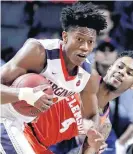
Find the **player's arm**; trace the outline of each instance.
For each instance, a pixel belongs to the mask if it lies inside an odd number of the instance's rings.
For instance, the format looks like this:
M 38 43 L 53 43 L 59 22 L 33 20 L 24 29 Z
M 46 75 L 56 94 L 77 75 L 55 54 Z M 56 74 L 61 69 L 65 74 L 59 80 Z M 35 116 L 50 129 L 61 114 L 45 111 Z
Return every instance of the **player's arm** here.
M 111 129 L 111 123 L 109 119 L 107 118 L 103 125 L 100 126 L 99 129 L 100 134 L 99 135 L 101 134 L 103 138 L 103 142 L 101 144 L 100 141 L 98 146 L 98 144 L 96 141 L 95 143 L 95 139 L 94 134 L 92 138 L 90 133 L 89 138 L 86 136 L 85 140 L 84 140 L 82 148 L 81 148 L 79 153 L 77 154 L 95 154 L 97 150 L 97 148 L 100 144 L 100 147 L 101 145 L 99 152 L 102 153 L 105 149 L 107 147 L 107 143 L 106 145 L 105 141 L 108 137 L 110 133 Z M 99 137 L 100 139 L 100 136 Z
M 104 150 L 107 146 L 107 145 L 104 141 L 104 139 L 102 135 L 94 129 L 90 129 L 88 132 L 89 136 L 88 134 L 88 138 L 87 135 L 82 145 L 78 154 L 100 154 L 99 152 L 103 152 Z
M 99 131 L 99 132 L 103 135 L 105 142 L 108 137 L 111 131 L 112 125 L 109 118 L 106 118 L 105 122 L 101 125 L 100 124 Z
M 118 141 L 120 145 L 124 145 L 127 141 L 133 137 L 133 123 L 131 124 L 130 124 L 126 130 L 120 137 L 118 140 Z
M 38 73 L 40 73 L 46 61 L 46 54 L 44 49 L 39 42 L 38 42 L 34 39 L 29 39 L 12 59 L 7 63 L 1 67 L 1 104 L 9 103 L 18 101 L 19 99 L 18 100 L 19 90 L 21 89 L 9 87 L 16 78 L 22 75 L 27 73 L 28 71 L 32 71 Z
M 88 138 L 87 137 L 86 141 L 89 146 L 87 149 L 83 145 L 83 149 L 81 151 L 82 154 L 86 154 L 86 151 L 88 154 L 91 153 L 96 152 L 103 146 L 105 146 L 104 140 L 102 135 L 98 132 L 95 130 L 95 133 L 91 132 L 90 129 L 92 121 L 93 121 L 94 125 L 95 128 L 100 128 L 98 127 L 100 122 L 99 119 L 98 104 L 97 93 L 99 89 L 99 77 L 98 73 L 94 70 L 92 70 L 92 73 L 90 78 L 85 88 L 80 94 L 82 102 L 81 111 L 82 111 L 83 121 L 85 121 L 84 125 L 85 133 L 87 134 Z M 98 142 L 95 141 L 95 139 L 97 140 L 98 138 Z
M 90 129 L 88 135 L 87 137 L 86 135 L 86 137 L 81 148 L 79 153 L 77 154 L 94 154 L 98 153 L 99 154 L 103 152 L 107 146 L 107 144 L 105 142 L 105 138 L 104 138 L 105 136 L 101 133 L 95 131 L 95 129 L 93 130 L 94 129 Z
M 104 141 L 101 147 L 102 147 L 100 151 L 98 152 L 103 152 L 107 146 L 107 144 L 105 144 L 105 142 L 109 135 L 111 131 L 112 126 L 110 121 L 108 117 L 107 117 L 105 121 L 103 122 L 105 123 L 100 124 L 99 129 L 100 134 L 99 135 L 101 134 L 103 138 Z M 96 148 L 93 147 L 96 146 L 97 143 L 94 141 L 94 137 L 92 140 L 88 139 L 87 135 L 86 138 L 84 141 L 83 146 L 83 150 L 82 148 L 83 152 L 81 153 L 86 154 L 94 154 L 96 152 Z M 89 146 L 93 143 L 92 147 Z
M 97 92 L 99 88 L 99 76 L 94 69 L 93 71 L 92 69 L 92 73 L 90 78 L 86 86 L 82 92 L 80 94 L 82 102 L 81 107 L 82 114 L 83 118 L 86 122 L 85 122 L 87 126 L 87 120 L 89 125 L 89 120 L 92 120 L 97 127 L 99 123 L 98 105 L 97 94 Z

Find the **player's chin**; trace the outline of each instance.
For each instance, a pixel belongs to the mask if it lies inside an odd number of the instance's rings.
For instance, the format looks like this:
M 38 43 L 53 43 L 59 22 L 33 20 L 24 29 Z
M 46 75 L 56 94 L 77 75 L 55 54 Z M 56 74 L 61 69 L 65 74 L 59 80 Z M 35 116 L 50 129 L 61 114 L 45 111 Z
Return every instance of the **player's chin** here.
M 119 89 L 120 85 L 116 85 L 112 84 L 112 88 L 113 90 L 111 91 L 115 91 Z
M 75 66 L 82 66 L 80 65 L 84 62 L 75 62 L 75 64 L 74 62 Z
M 77 66 L 81 66 L 82 64 L 85 60 L 86 59 L 81 60 L 77 59 L 73 59 L 73 63 Z

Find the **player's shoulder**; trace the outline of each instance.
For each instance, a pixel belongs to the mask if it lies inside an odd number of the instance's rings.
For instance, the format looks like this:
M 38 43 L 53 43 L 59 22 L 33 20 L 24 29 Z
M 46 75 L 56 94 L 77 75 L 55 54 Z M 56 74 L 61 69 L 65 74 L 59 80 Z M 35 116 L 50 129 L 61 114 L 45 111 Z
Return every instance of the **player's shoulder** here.
M 62 42 L 60 39 L 38 39 L 37 41 L 46 49 L 48 50 L 59 49 Z
M 91 74 L 92 70 L 91 68 L 91 64 L 89 60 L 87 59 L 82 63 L 81 68 L 88 73 Z

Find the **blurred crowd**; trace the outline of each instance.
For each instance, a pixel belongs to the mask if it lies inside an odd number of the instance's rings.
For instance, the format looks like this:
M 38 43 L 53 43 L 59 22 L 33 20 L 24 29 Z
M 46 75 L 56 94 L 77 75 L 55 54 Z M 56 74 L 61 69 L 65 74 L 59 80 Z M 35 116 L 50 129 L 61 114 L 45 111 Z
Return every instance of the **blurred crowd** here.
M 60 12 L 63 7 L 72 3 L 73 2 L 59 2 L 51 1 L 53 2 L 39 1 L 17 1 L 19 2 L 11 1 L 2 1 L 1 4 L 1 64 L 5 63 L 11 59 L 28 38 L 61 38 L 61 33 L 62 31 L 60 23 Z M 102 11 L 105 15 L 107 19 L 108 25 L 107 29 L 101 32 L 98 37 L 96 47 L 92 54 L 88 58 L 92 64 L 93 68 L 102 76 L 104 76 L 111 65 L 117 58 L 118 52 L 122 52 L 124 50 L 133 50 L 133 1 L 94 1 L 94 3 L 100 6 Z M 114 100 L 110 103 L 110 118 L 112 125 L 112 130 L 110 135 L 107 140 L 108 146 L 104 154 L 126 154 L 126 151 L 130 151 L 130 145 L 133 144 L 133 132 L 128 134 L 128 130 L 133 129 L 133 90 L 128 90 L 119 97 Z M 51 147 L 51 150 L 58 154 L 74 153 L 74 149 L 80 144 L 76 137 L 68 141 L 64 141 L 58 144 Z

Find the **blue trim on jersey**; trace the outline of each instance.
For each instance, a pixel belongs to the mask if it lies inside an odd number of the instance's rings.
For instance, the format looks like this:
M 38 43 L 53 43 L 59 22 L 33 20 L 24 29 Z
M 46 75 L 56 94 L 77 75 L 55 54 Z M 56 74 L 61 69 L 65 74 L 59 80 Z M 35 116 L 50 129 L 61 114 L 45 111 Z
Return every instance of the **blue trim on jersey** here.
M 1 133 L 1 144 L 3 148 L 6 153 L 7 154 L 17 154 L 17 153 L 14 147 L 13 146 L 12 142 L 11 141 L 5 128 L 4 124 L 0 123 Z
M 53 60 L 54 59 L 59 59 L 60 58 L 60 54 L 59 50 L 61 49 L 54 49 L 50 50 L 46 49 L 45 50 L 47 54 L 47 59 Z
M 104 116 L 109 108 L 109 103 L 104 107 L 103 114 Z M 108 115 L 106 116 L 109 116 L 109 112 Z M 101 115 L 101 114 L 100 113 L 100 115 Z
M 84 70 L 90 74 L 91 74 L 91 64 L 85 61 L 86 62 L 83 62 L 81 66 Z

